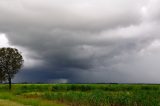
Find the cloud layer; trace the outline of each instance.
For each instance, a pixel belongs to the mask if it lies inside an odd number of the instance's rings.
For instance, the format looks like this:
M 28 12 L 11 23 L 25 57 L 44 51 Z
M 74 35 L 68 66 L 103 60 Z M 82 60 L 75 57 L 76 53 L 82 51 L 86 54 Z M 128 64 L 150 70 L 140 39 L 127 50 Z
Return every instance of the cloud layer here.
M 21 51 L 25 54 L 26 62 L 23 71 L 18 74 L 14 80 L 14 81 L 47 82 L 53 81 L 80 82 L 129 82 L 133 83 L 140 82 L 159 83 L 160 79 L 158 75 L 160 74 L 159 69 L 160 39 L 159 31 L 160 27 L 160 10 L 159 6 L 160 2 L 157 0 L 116 0 L 100 0 L 102 1 L 94 0 L 67 0 L 69 1 L 61 0 L 16 0 L 12 1 L 8 0 L 0 0 L 0 32 L 4 34 L 9 41 L 9 45 L 12 46 L 19 47 Z

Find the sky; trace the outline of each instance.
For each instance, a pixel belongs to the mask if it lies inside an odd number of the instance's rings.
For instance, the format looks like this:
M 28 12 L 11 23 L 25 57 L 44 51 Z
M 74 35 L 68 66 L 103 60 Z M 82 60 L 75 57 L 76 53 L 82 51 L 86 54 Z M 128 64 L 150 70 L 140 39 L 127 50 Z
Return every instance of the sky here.
M 160 34 L 160 0 L 0 0 L 0 47 L 14 47 L 19 49 L 24 58 L 24 67 L 14 76 L 13 82 L 34 82 L 57 83 L 160 83 Z

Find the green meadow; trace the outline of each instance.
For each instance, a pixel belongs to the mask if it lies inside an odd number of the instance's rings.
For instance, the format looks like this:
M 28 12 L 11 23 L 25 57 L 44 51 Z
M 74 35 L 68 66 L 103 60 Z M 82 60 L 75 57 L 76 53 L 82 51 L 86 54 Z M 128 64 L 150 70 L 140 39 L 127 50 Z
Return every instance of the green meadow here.
M 8 85 L 6 84 L 0 84 L 0 106 L 160 106 L 160 85 L 156 85 L 130 84 L 13 84 L 12 86 L 12 90 L 8 90 Z

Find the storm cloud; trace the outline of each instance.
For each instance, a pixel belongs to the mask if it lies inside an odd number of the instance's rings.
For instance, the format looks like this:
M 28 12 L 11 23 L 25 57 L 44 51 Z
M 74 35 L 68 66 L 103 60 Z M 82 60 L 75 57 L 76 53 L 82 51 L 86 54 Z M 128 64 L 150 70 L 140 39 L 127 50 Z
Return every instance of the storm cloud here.
M 67 82 L 110 82 L 133 83 L 140 83 L 144 82 L 149 83 L 160 83 L 159 73 L 160 74 L 159 68 L 160 59 L 160 15 L 159 0 L 100 0 L 46 0 L 13 0 L 15 1 L 7 0 L 0 0 L 0 46 L 8 46 L 17 47 L 22 53 L 24 55 L 25 63 L 24 67 L 20 73 L 18 73 L 14 79 L 15 82 L 60 82 L 58 81 Z M 3 42 L 5 38 L 6 42 Z

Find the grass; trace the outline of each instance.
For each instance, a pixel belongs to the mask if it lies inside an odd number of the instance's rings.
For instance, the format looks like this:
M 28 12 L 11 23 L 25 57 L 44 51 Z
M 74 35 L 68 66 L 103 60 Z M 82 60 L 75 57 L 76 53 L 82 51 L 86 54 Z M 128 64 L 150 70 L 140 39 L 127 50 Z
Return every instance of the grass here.
M 0 98 L 0 106 L 23 106 L 25 105 L 15 102 L 14 102 L 7 100 L 1 100 Z
M 0 95 L 0 100 L 6 101 L 10 101 L 11 103 L 10 102 L 11 106 L 20 106 L 19 104 L 21 104 L 23 106 L 66 106 L 66 105 L 59 103 L 54 102 L 56 101 L 50 101 L 46 99 L 43 98 L 43 99 L 39 96 L 30 96 L 26 97 L 24 93 L 23 95 L 22 91 L 21 93 L 12 91 L 4 91 L 3 89 L 3 93 L 1 90 Z M 4 103 L 1 103 L 0 101 L 0 106 L 2 105 L 3 106 Z M 6 106 L 10 106 L 10 105 L 4 105 Z
M 160 106 L 160 85 L 139 85 L 119 84 L 14 84 L 12 90 L 13 91 L 8 91 L 7 88 L 8 85 L 0 85 L 0 99 L 7 100 L 25 105 L 36 106 Z

